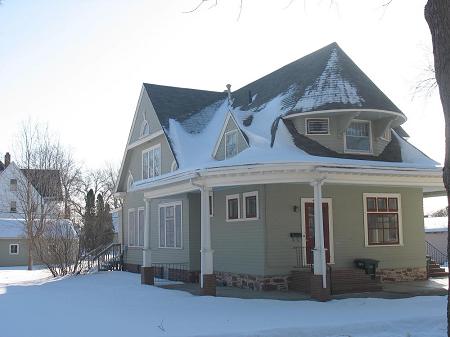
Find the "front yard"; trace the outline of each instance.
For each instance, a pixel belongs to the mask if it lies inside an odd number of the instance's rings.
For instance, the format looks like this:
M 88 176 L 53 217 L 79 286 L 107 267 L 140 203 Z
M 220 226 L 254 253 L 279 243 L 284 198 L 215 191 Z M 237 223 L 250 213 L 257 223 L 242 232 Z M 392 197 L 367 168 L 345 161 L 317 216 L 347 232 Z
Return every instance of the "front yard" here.
M 51 337 L 106 336 L 110 337 L 139 336 L 205 336 L 312 337 L 435 337 L 446 336 L 446 297 L 433 296 L 391 300 L 383 299 L 354 299 L 336 300 L 325 303 L 305 301 L 250 300 L 246 299 L 199 297 L 184 292 L 140 285 L 139 275 L 123 272 L 105 272 L 54 280 L 43 270 L 30 271 L 2 268 L 0 272 L 0 335 L 7 337 Z

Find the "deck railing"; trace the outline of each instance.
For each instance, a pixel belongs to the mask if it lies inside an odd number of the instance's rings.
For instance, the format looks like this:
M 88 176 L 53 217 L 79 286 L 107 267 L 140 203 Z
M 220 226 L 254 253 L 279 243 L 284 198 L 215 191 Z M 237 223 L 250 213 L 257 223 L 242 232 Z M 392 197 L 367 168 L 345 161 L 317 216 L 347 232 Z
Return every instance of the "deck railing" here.
M 195 280 L 192 280 L 192 276 L 189 270 L 189 266 L 187 262 L 182 263 L 152 263 L 152 267 L 154 267 L 154 274 L 155 278 L 164 279 L 175 281 L 190 282 L 195 282 Z

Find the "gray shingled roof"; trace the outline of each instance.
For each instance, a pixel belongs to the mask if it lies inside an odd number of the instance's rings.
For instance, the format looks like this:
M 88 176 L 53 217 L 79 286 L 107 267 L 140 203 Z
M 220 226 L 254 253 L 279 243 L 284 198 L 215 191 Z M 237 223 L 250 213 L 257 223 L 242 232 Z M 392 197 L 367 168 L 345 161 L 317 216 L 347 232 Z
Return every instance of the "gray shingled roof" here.
M 62 188 L 59 170 L 43 169 L 21 169 L 26 178 L 27 178 L 42 197 L 47 198 L 55 198 L 61 201 L 62 197 Z
M 254 109 L 266 103 L 282 93 L 291 92 L 284 106 L 287 115 L 294 113 L 323 110 L 340 109 L 375 109 L 391 111 L 403 114 L 400 110 L 364 73 L 345 53 L 336 43 L 332 43 L 277 70 L 233 92 L 234 106 L 239 106 L 244 110 Z M 249 96 L 256 94 L 255 100 L 249 104 Z
M 197 115 L 211 105 L 213 107 L 208 111 L 213 114 L 217 110 L 212 108 L 220 101 L 224 99 L 228 95 L 224 92 L 218 92 L 166 86 L 144 83 L 144 86 L 150 98 L 161 124 L 165 129 L 169 129 L 169 119 L 174 119 L 181 123 L 185 122 L 193 118 L 197 118 L 197 123 L 192 123 L 191 128 L 194 128 L 193 132 L 200 132 L 199 127 L 206 125 L 211 117 L 205 112 L 202 117 Z

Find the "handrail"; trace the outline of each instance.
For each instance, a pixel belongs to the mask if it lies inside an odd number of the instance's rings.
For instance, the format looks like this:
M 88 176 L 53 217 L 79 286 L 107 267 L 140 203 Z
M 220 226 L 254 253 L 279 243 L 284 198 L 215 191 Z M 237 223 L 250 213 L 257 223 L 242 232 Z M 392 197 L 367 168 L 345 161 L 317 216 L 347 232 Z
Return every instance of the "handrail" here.
M 426 244 L 426 248 L 427 256 L 428 256 L 437 263 L 441 265 L 444 265 L 448 263 L 448 254 L 441 251 L 432 244 L 429 241 L 425 240 Z
M 108 251 L 114 246 L 121 246 L 121 244 L 119 243 L 110 243 L 109 245 L 96 255 L 92 258 L 95 259 L 99 258 L 102 255 L 106 253 Z

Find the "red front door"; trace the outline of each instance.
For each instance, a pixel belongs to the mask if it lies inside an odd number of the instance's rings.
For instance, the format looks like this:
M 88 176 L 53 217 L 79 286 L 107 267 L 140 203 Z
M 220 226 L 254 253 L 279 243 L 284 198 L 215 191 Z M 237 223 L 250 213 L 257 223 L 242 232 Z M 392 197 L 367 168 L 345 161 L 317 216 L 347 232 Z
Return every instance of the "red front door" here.
M 307 264 L 312 264 L 312 252 L 314 248 L 315 244 L 314 231 L 314 203 L 308 201 L 305 205 L 305 227 L 306 249 L 306 258 Z M 324 244 L 326 251 L 326 262 L 330 264 L 330 250 L 329 227 L 329 216 L 328 203 L 322 203 L 323 222 Z

